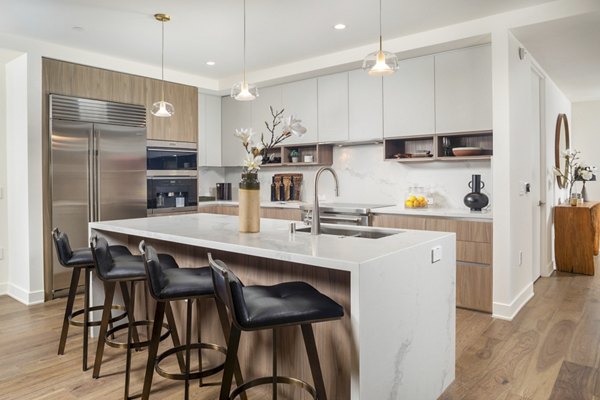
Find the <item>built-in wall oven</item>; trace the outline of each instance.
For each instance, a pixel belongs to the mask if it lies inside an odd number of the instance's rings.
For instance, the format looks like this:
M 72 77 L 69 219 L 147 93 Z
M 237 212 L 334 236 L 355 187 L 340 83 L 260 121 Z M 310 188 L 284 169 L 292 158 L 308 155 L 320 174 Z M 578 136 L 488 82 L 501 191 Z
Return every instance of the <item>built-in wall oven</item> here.
M 147 145 L 147 207 L 150 214 L 193 211 L 197 209 L 197 156 L 196 143 L 148 140 Z

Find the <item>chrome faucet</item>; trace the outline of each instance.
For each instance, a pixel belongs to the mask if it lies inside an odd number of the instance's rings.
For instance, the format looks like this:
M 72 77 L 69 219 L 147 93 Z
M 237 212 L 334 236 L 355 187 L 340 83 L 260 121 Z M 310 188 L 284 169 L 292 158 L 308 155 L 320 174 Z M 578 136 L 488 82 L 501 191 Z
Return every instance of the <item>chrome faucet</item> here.
M 338 178 L 336 172 L 332 168 L 328 167 L 321 167 L 317 172 L 315 176 L 314 187 L 314 201 L 312 214 L 312 218 L 311 235 L 318 235 L 321 233 L 320 224 L 320 214 L 318 192 L 318 184 L 320 176 L 324 171 L 330 171 L 334 178 L 336 187 L 336 196 L 339 196 L 339 185 Z

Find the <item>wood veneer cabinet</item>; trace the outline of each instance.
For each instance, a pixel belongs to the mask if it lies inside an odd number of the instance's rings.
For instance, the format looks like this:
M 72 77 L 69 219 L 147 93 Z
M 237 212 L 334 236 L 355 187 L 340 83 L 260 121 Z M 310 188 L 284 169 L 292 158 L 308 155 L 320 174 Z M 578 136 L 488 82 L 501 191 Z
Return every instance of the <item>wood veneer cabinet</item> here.
M 493 253 L 492 240 L 492 223 L 487 221 L 478 221 L 436 217 L 427 217 L 390 214 L 374 214 L 372 222 L 373 226 L 380 227 L 451 232 L 456 232 L 456 257 L 457 261 L 456 282 L 456 303 L 458 307 L 472 309 L 487 312 L 492 312 L 492 286 L 493 278 L 492 257 Z
M 600 222 L 600 202 L 587 202 L 579 206 L 561 205 L 554 207 L 555 257 L 557 270 L 562 271 L 590 275 L 594 275 L 595 271 L 594 264 L 594 258 L 599 254 Z
M 152 104 L 161 99 L 161 81 L 154 79 L 56 60 L 43 58 L 43 68 L 44 113 L 47 113 L 47 95 L 51 93 L 116 102 L 144 105 L 147 110 L 147 137 L 151 139 L 177 141 L 197 142 L 198 134 L 198 93 L 195 87 L 173 83 L 165 82 L 165 100 L 173 104 L 175 111 L 174 116 L 169 118 L 159 118 L 150 114 Z

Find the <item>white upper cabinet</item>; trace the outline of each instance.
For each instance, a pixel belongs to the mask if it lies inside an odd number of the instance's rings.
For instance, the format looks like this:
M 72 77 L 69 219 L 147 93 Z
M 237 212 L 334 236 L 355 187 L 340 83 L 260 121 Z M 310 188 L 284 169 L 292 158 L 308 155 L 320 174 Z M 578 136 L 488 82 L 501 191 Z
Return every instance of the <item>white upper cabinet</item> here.
M 436 96 L 436 132 L 440 133 L 459 132 L 482 131 L 492 130 L 492 82 L 491 49 L 490 45 L 485 45 L 437 54 L 435 58 Z
M 348 140 L 348 72 L 318 77 L 318 138 L 320 143 L 343 142 Z
M 369 76 L 366 72 L 361 69 L 359 70 L 349 71 L 349 141 L 354 142 L 358 142 L 372 140 L 381 140 L 383 136 L 383 109 L 382 78 Z
M 435 115 L 434 60 L 433 55 L 400 61 L 396 74 L 383 78 L 384 129 L 384 137 L 398 137 L 429 134 L 435 133 Z
M 199 136 L 198 141 L 199 145 L 198 154 L 199 166 L 222 166 L 221 141 L 221 97 L 212 95 L 200 94 L 198 103 L 199 113 Z
M 282 88 L 280 84 L 279 86 L 268 87 L 263 89 L 259 89 L 259 95 L 256 99 L 252 101 L 252 116 L 254 132 L 259 135 L 264 132 L 265 142 L 269 144 L 270 138 L 270 133 L 266 128 L 265 121 L 271 125 L 273 118 L 270 109 L 271 105 L 276 110 L 282 110 Z
M 246 153 L 241 143 L 240 139 L 234 136 L 235 130 L 241 128 L 248 128 L 252 127 L 252 102 L 238 101 L 228 96 L 221 97 L 221 105 L 222 117 L 221 124 L 222 166 L 241 166 Z
M 317 86 L 317 79 L 313 78 L 282 85 L 282 106 L 285 110 L 284 116 L 294 115 L 295 118 L 302 120 L 302 124 L 307 130 L 306 134 L 301 138 L 291 135 L 283 144 L 285 145 L 294 144 L 317 143 L 319 139 L 318 134 Z

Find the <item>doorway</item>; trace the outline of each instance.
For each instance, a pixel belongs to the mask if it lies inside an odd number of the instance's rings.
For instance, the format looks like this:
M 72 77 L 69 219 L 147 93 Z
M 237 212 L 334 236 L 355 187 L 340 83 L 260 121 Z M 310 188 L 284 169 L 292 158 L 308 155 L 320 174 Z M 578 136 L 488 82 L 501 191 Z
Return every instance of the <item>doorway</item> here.
M 545 147 L 546 143 L 543 126 L 544 95 L 543 91 L 544 83 L 543 75 L 532 66 L 531 75 L 531 131 L 533 136 L 532 183 L 532 214 L 533 218 L 532 231 L 532 282 L 534 282 L 541 276 L 541 266 L 546 264 L 547 229 L 546 182 L 546 152 Z

